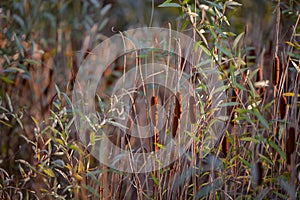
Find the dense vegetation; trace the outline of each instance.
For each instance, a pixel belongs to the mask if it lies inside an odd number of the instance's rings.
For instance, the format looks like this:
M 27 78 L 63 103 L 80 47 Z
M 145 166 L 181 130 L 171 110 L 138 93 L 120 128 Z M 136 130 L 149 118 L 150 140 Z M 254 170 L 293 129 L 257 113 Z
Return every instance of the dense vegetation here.
M 81 1 L 57 0 L 46 1 L 40 0 L 11 0 L 0 3 L 0 186 L 0 199 L 130 199 L 134 198 L 147 199 L 254 199 L 300 199 L 300 82 L 299 78 L 300 68 L 300 3 L 295 0 L 236 1 L 226 0 L 205 1 L 197 0 L 170 1 L 98 0 Z M 228 98 L 223 106 L 227 108 L 226 129 L 218 142 L 204 157 L 198 156 L 199 147 L 194 147 L 180 160 L 168 167 L 155 172 L 143 174 L 130 174 L 119 172 L 102 165 L 90 153 L 78 138 L 74 124 L 71 96 L 76 75 L 82 61 L 97 44 L 114 34 L 131 28 L 145 26 L 155 26 L 169 28 L 191 35 L 208 58 L 190 69 L 192 73 L 199 73 L 199 66 L 212 62 L 218 67 L 220 79 L 226 83 L 222 89 L 226 92 Z M 120 59 L 111 66 L 99 88 L 99 113 L 103 112 L 101 102 L 109 102 L 103 94 L 114 85 L 114 80 L 122 74 L 124 60 Z M 205 110 L 210 113 L 209 107 L 200 97 L 195 101 L 200 110 Z M 201 129 L 206 122 L 203 117 L 196 125 Z M 195 143 L 200 143 L 201 135 L 193 138 Z M 141 184 L 146 179 L 146 186 Z

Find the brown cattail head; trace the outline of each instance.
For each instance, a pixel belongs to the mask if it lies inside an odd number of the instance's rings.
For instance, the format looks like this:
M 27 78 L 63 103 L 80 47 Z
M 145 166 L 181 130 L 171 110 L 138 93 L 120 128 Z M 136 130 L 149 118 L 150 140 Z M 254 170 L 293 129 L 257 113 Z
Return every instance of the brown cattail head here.
M 224 157 L 227 157 L 228 151 L 228 139 L 226 135 L 225 133 L 221 144 L 222 148 L 222 153 Z
M 179 118 L 178 120 L 177 116 L 174 116 L 173 120 L 172 129 L 172 137 L 174 138 L 176 136 L 179 122 Z
M 274 85 L 277 86 L 279 82 L 280 78 L 280 61 L 277 55 L 275 55 L 274 66 L 273 81 Z
M 258 176 L 257 185 L 261 185 L 262 184 L 263 170 L 262 163 L 260 162 L 257 163 Z
M 159 140 L 159 132 L 157 128 L 155 126 L 154 128 L 153 143 L 153 148 L 155 152 L 158 151 L 159 147 L 158 148 Z
M 180 120 L 182 110 L 181 106 L 182 100 L 182 96 L 180 92 L 177 92 L 175 98 L 175 104 L 174 113 L 178 120 L 179 118 Z
M 262 184 L 263 176 L 263 169 L 262 164 L 259 160 L 258 162 L 256 162 L 252 165 L 251 174 L 252 179 L 254 186 L 255 187 L 256 187 Z
M 290 127 L 287 134 L 286 142 L 286 146 L 285 151 L 286 149 L 287 164 L 290 165 L 291 163 L 291 161 L 292 155 L 295 150 L 295 129 L 294 127 Z
M 158 100 L 156 96 L 152 96 L 151 98 L 150 105 L 150 109 L 151 119 L 154 126 L 157 126 L 158 122 Z
M 190 122 L 194 124 L 195 122 L 196 124 L 196 101 L 194 97 L 192 96 L 190 96 L 189 101 L 189 112 Z
M 284 118 L 286 114 L 287 100 L 285 96 L 281 95 L 279 103 L 279 111 L 281 119 L 285 119 Z

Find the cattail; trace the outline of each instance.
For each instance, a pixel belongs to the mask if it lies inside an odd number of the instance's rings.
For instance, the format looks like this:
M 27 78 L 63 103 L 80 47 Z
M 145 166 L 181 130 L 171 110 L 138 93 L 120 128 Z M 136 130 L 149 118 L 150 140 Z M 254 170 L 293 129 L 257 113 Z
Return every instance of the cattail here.
M 156 96 L 152 96 L 151 98 L 150 105 L 150 109 L 151 119 L 154 126 L 157 126 L 158 122 L 158 100 Z
M 274 85 L 277 86 L 279 82 L 280 76 L 280 61 L 277 55 L 275 55 L 275 64 L 274 68 L 275 72 L 273 77 Z
M 153 147 L 154 151 L 158 151 L 158 145 L 157 145 L 159 142 L 159 132 L 157 128 L 156 127 L 158 123 L 158 100 L 156 96 L 152 96 L 150 102 L 150 111 L 152 123 L 153 123 L 154 127 L 153 132 L 154 130 L 153 139 Z
M 189 101 L 189 112 L 190 122 L 194 124 L 195 122 L 196 124 L 196 102 L 194 97 L 192 96 L 190 96 Z
M 287 134 L 286 142 L 286 146 L 285 151 L 286 149 L 287 164 L 290 165 L 291 163 L 291 159 L 292 155 L 295 150 L 295 129 L 294 127 L 290 127 Z
M 222 153 L 224 157 L 227 157 L 228 151 L 228 139 L 226 135 L 225 133 L 221 144 L 222 148 Z
M 281 119 L 285 119 L 284 118 L 286 114 L 286 112 L 287 100 L 285 96 L 284 98 L 283 94 L 280 98 L 279 103 L 279 111 Z
M 263 176 L 263 170 L 262 163 L 259 161 L 257 162 L 252 165 L 251 174 L 252 180 L 254 184 L 255 188 L 256 187 L 262 184 Z
M 260 162 L 257 163 L 257 167 L 258 175 L 257 173 L 258 180 L 257 181 L 257 185 L 261 185 L 262 183 L 263 172 L 262 163 Z
M 260 64 L 258 64 L 257 68 L 258 66 L 258 71 L 257 80 L 255 81 L 259 82 L 257 81 L 262 81 L 263 79 L 263 72 L 262 68 Z
M 174 113 L 178 120 L 179 118 L 180 120 L 182 110 L 181 105 L 182 101 L 182 97 L 180 92 L 177 92 L 175 98 L 175 104 Z
M 172 134 L 173 138 L 176 136 L 179 122 L 179 118 L 178 120 L 177 116 L 174 116 L 173 120 L 172 129 Z
M 155 152 L 159 150 L 158 143 L 159 145 L 159 132 L 157 128 L 155 126 L 154 128 L 153 143 L 153 148 Z

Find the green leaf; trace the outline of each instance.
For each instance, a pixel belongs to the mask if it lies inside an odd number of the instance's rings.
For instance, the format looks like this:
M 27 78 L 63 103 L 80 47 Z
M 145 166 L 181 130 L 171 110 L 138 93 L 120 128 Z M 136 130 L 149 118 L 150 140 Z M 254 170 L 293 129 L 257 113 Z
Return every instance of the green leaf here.
M 12 126 L 4 121 L 2 120 L 0 120 L 0 123 L 5 124 L 3 125 L 7 126 L 11 128 Z
M 257 144 L 260 142 L 256 139 L 251 137 L 244 137 L 239 140 L 244 141 L 253 142 Z
M 26 72 L 22 69 L 15 67 L 10 67 L 2 71 L 5 72 L 17 72 L 22 73 Z
M 242 4 L 235 1 L 226 1 L 225 4 L 225 6 L 229 8 L 234 9 L 234 6 L 242 6 Z
M 282 158 L 285 160 L 286 160 L 286 155 L 285 154 L 278 145 L 277 145 L 271 140 L 268 141 L 268 142 L 270 146 L 276 150 L 279 154 L 281 157 Z
M 112 4 L 108 4 L 106 5 L 101 9 L 100 14 L 102 16 L 106 15 L 111 8 L 112 6 Z
M 88 191 L 94 195 L 99 199 L 101 199 L 101 197 L 97 191 L 95 191 L 95 189 L 89 185 L 84 185 L 82 186 L 88 190 Z
M 24 31 L 25 28 L 25 24 L 23 18 L 16 14 L 13 14 L 13 18 L 20 26 L 20 28 L 21 26 Z
M 217 4 L 215 3 L 207 0 L 203 0 L 206 2 L 211 5 L 211 6 L 221 10 L 222 8 L 223 7 L 219 4 Z
M 243 164 L 244 164 L 249 168 L 251 168 L 251 164 L 243 158 L 240 156 L 239 157 L 239 158 Z
M 251 72 L 248 78 L 249 79 L 251 80 L 257 73 L 259 69 L 256 69 L 252 72 Z
M 64 143 L 62 139 L 56 138 L 55 137 L 55 141 L 61 145 L 64 146 Z
M 239 84 L 235 81 L 233 81 L 233 86 L 241 90 L 246 91 L 248 90 L 243 86 Z
M 18 168 L 19 166 L 19 170 L 23 178 L 27 177 L 27 175 L 25 171 L 19 163 Z
M 13 112 L 13 108 L 11 100 L 8 94 L 6 92 L 6 97 L 9 108 L 10 112 Z
M 228 57 L 231 58 L 232 57 L 232 53 L 229 51 L 230 50 L 223 47 L 217 43 L 215 43 L 215 46 L 223 53 Z
M 32 59 L 24 59 L 24 61 L 30 63 L 28 64 L 36 65 L 41 64 L 37 61 Z
M 79 152 L 80 155 L 84 155 L 84 152 L 76 145 L 72 144 L 67 146 L 69 147 L 69 148 L 78 152 Z
M 90 143 L 91 145 L 95 145 L 95 133 L 93 130 L 90 135 Z
M 211 56 L 211 52 L 208 50 L 210 49 L 208 49 L 204 46 L 200 44 L 199 43 L 200 48 L 209 56 Z
M 106 121 L 116 127 L 120 128 L 120 129 L 124 130 L 128 129 L 128 128 L 120 123 L 110 120 Z
M 181 8 L 181 5 L 176 3 L 165 3 L 167 2 L 164 3 L 159 5 L 158 7 L 174 7 Z
M 222 107 L 235 106 L 240 104 L 237 102 L 225 102 L 227 103 L 223 103 L 218 106 L 220 107 Z
M 151 176 L 156 186 L 157 185 L 158 187 L 159 183 L 158 177 L 157 179 L 154 173 L 151 173 Z
M 55 177 L 55 174 L 54 173 L 51 169 L 47 168 L 49 169 L 45 169 L 42 171 L 46 174 L 51 177 Z
M 258 155 L 262 158 L 262 160 L 267 162 L 268 163 L 272 166 L 275 164 L 270 160 L 270 159 L 265 156 L 261 154 Z
M 203 61 L 202 61 L 198 64 L 195 66 L 197 68 L 208 65 L 212 64 L 213 60 L 211 59 L 207 59 Z
M 86 174 L 94 180 L 92 181 L 95 181 L 99 187 L 100 186 L 102 185 L 98 178 L 97 179 L 96 174 L 98 176 L 101 172 L 102 174 L 101 170 L 96 170 L 98 171 L 91 171 Z
M 165 147 L 161 144 L 159 143 L 155 143 L 153 144 L 159 148 L 159 149 L 163 149 Z
M 21 43 L 19 39 L 16 34 L 14 34 L 14 38 L 19 51 L 22 57 L 24 57 L 24 48 Z
M 63 160 L 62 159 L 59 159 L 52 161 L 52 165 L 53 164 L 56 166 L 60 168 L 64 168 L 65 164 Z
M 186 19 L 182 25 L 181 24 L 180 32 L 181 32 L 186 28 L 189 23 L 188 19 L 187 21 Z
M 1 76 L 0 74 L 0 79 L 6 83 L 9 84 L 13 84 L 14 82 L 14 81 L 4 76 Z
M 255 109 L 254 107 L 253 112 L 254 114 L 258 119 L 265 127 L 266 128 L 268 129 L 269 128 L 269 124 L 268 123 L 261 114 L 256 107 Z
M 239 34 L 235 39 L 233 43 L 233 49 L 236 49 L 237 45 L 243 36 L 244 34 L 244 32 L 243 32 Z
M 299 51 L 300 49 L 300 44 L 296 43 L 297 42 L 293 43 L 288 41 L 286 41 L 286 45 L 287 44 L 298 49 Z

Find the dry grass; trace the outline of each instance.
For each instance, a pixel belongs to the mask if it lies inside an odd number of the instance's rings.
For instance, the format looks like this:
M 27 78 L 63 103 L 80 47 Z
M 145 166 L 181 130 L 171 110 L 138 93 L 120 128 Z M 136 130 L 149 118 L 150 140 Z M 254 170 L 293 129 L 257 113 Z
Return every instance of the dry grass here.
M 295 1 L 283 1 L 273 2 L 272 28 L 264 44 L 256 44 L 255 32 L 260 32 L 252 23 L 247 24 L 243 34 L 237 35 L 230 34 L 230 28 L 225 19 L 236 12 L 236 5 L 215 1 L 207 4 L 213 10 L 209 10 L 197 0 L 189 7 L 182 5 L 183 18 L 190 24 L 183 23 L 182 30 L 189 30 L 196 41 L 202 41 L 201 48 L 208 59 L 200 62 L 197 66 L 192 66 L 179 56 L 172 56 L 163 52 L 135 52 L 120 58 L 105 71 L 104 78 L 98 88 L 97 110 L 100 120 L 110 115 L 109 105 L 111 92 L 116 80 L 132 68 L 151 60 L 159 61 L 187 75 L 195 93 L 188 99 L 184 99 L 182 91 L 176 90 L 175 94 L 161 87 L 152 88 L 145 85 L 135 88 L 130 100 L 130 115 L 132 119 L 126 124 L 128 131 L 107 123 L 100 128 L 107 133 L 114 144 L 132 153 L 139 152 L 156 154 L 171 138 L 180 140 L 183 117 L 190 122 L 191 130 L 190 137 L 192 141 L 183 155 L 169 166 L 161 168 L 158 162 L 153 172 L 143 173 L 127 173 L 114 170 L 100 163 L 91 155 L 89 150 L 99 139 L 95 133 L 87 133 L 90 143 L 87 148 L 79 141 L 76 132 L 70 96 L 79 64 L 90 52 L 92 41 L 104 37 L 101 33 L 101 21 L 106 21 L 103 13 L 99 19 L 93 13 L 98 9 L 109 9 L 100 1 L 99 7 L 90 8 L 90 16 L 81 4 L 61 2 L 58 6 L 43 4 L 38 9 L 32 2 L 22 8 L 16 1 L 1 5 L 4 9 L 1 14 L 0 25 L 5 27 L 0 34 L 0 140 L 1 144 L 0 171 L 0 199 L 7 199 L 254 199 L 298 199 L 300 194 L 300 112 L 299 107 L 300 85 L 299 74 L 300 70 L 299 43 L 299 4 Z M 214 112 L 210 98 L 201 81 L 206 77 L 200 67 L 210 62 L 218 66 L 220 77 L 225 84 L 224 91 L 228 97 L 222 106 L 227 108 L 225 127 L 215 145 L 208 148 L 206 144 L 209 127 L 213 126 Z M 80 15 L 85 31 L 72 28 L 68 24 L 69 16 L 56 26 L 47 33 L 47 27 L 54 23 L 55 15 L 48 14 L 65 7 L 71 16 Z M 148 138 L 138 138 L 131 135 L 133 124 L 152 124 L 153 137 Z M 39 16 L 48 11 L 47 20 L 36 20 L 32 17 L 25 20 L 27 13 L 36 8 Z M 162 106 L 165 110 L 165 125 L 160 129 L 161 111 Z M 80 31 L 86 33 L 82 40 L 74 36 Z M 75 52 L 76 47 L 83 49 L 79 54 Z M 187 113 L 184 112 L 184 102 L 187 102 Z M 193 13 L 196 7 L 201 15 Z M 6 13 L 10 9 L 14 11 L 13 15 Z M 45 36 L 54 40 L 45 41 Z

